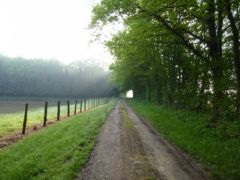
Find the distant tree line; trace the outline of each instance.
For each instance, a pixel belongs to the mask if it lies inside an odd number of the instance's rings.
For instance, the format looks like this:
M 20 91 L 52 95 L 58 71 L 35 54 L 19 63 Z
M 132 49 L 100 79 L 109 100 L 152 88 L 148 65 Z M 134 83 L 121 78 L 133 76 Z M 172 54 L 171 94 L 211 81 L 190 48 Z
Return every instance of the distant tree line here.
M 120 20 L 124 22 L 125 29 L 113 37 L 107 44 L 112 53 L 116 57 L 116 61 L 112 66 L 112 75 L 113 80 L 120 88 L 123 91 L 130 89 L 134 90 L 135 97 L 162 104 L 169 105 L 174 107 L 202 111 L 212 111 L 212 122 L 226 118 L 230 120 L 236 119 L 240 117 L 240 21 L 240 0 L 234 0 L 144 0 L 138 1 L 134 0 L 103 0 L 93 8 L 93 12 L 92 23 L 93 27 L 100 27 L 108 23 Z
M 98 65 L 94 64 L 89 61 L 83 62 L 76 62 L 66 65 L 54 60 L 40 60 L 36 59 L 32 60 L 28 60 L 21 58 L 11 58 L 0 56 L 0 96 L 17 96 L 40 97 L 89 97 L 112 96 L 117 93 L 117 89 L 113 87 L 109 80 L 109 76 L 108 72 Z

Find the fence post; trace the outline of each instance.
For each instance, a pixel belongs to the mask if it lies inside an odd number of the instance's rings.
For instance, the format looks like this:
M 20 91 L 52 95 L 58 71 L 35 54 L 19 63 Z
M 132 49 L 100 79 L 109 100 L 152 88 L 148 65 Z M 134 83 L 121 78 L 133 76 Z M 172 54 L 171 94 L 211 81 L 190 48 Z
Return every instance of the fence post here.
M 77 99 L 75 102 L 75 106 L 74 113 L 76 116 L 77 106 Z
M 88 110 L 88 107 L 89 101 L 90 100 L 86 99 L 86 110 Z
M 85 109 L 85 99 L 83 99 L 83 105 L 82 110 L 84 113 Z
M 47 114 L 48 102 L 46 100 L 45 104 L 44 113 L 44 121 L 43 126 L 45 127 L 46 126 L 47 118 Z
M 92 109 L 91 102 L 91 97 L 89 100 L 89 109 L 91 110 Z
M 60 118 L 60 101 L 58 101 L 57 114 L 57 119 L 59 122 Z
M 70 104 L 68 100 L 67 102 L 67 115 L 69 118 L 70 114 Z
M 80 112 L 82 112 L 82 98 L 80 101 Z
M 84 111 L 86 111 L 86 99 L 84 99 Z
M 29 104 L 25 104 L 25 109 L 24 118 L 23 125 L 22 134 L 25 134 L 26 127 L 27 121 L 28 105 Z

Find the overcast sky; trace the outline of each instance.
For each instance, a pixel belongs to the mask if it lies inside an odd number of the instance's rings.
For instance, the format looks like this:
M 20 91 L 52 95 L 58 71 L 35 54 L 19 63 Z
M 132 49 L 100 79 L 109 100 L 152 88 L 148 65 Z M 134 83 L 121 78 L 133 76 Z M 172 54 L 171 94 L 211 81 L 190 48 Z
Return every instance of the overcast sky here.
M 108 65 L 112 60 L 111 56 L 100 42 L 96 43 L 89 43 L 93 39 L 91 32 L 88 28 L 90 22 L 92 5 L 97 2 L 93 0 L 0 0 L 0 54 L 12 57 L 38 58 L 49 59 L 57 59 L 65 63 L 68 63 L 75 60 L 91 59 L 95 59 L 103 63 Z

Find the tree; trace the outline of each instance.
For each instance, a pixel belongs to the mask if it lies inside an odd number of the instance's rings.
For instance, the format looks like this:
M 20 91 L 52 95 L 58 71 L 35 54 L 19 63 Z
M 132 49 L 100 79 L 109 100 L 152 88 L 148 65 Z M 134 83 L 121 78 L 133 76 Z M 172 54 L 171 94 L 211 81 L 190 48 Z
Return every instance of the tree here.
M 103 68 L 98 65 L 88 62 L 75 62 L 68 65 L 64 65 L 57 61 L 53 60 L 48 61 L 44 60 L 28 60 L 21 58 L 8 58 L 0 55 L 0 96 L 22 96 L 45 97 L 82 97 L 105 96 L 111 96 L 117 93 L 115 88 L 111 84 L 109 80 L 109 74 Z
M 236 21 L 238 16 L 236 12 L 239 11 L 239 1 L 217 0 L 207 0 L 201 1 L 191 0 L 185 1 L 181 0 L 169 1 L 161 0 L 157 1 L 151 0 L 102 0 L 93 10 L 92 27 L 100 26 L 122 19 L 124 22 L 126 29 L 115 37 L 112 40 L 108 45 L 113 54 L 118 58 L 113 68 L 115 79 L 123 89 L 131 85 L 135 87 L 135 91 L 147 92 L 147 99 L 159 102 L 166 102 L 171 105 L 179 107 L 195 109 L 212 109 L 213 114 L 212 123 L 224 117 L 227 111 L 232 112 L 232 108 L 239 112 L 239 100 L 240 94 L 238 74 L 239 46 L 239 32 Z M 236 71 L 236 88 L 231 85 L 233 77 L 233 72 L 231 66 L 233 63 Z M 140 69 L 138 64 L 144 64 L 143 74 L 139 73 Z M 229 25 L 232 32 L 232 43 L 229 39 Z M 134 69 L 129 68 L 128 64 L 130 62 L 136 66 Z M 237 96 L 235 105 L 232 104 L 235 95 Z M 195 93 L 196 97 L 189 99 L 189 95 L 194 95 Z M 232 44 L 232 50 L 225 45 Z M 234 54 L 234 59 L 230 58 L 230 54 Z M 236 93 L 230 94 L 234 89 Z M 166 88 L 168 93 L 163 93 Z M 131 71 L 131 77 L 127 74 Z M 124 70 L 124 66 L 128 68 Z

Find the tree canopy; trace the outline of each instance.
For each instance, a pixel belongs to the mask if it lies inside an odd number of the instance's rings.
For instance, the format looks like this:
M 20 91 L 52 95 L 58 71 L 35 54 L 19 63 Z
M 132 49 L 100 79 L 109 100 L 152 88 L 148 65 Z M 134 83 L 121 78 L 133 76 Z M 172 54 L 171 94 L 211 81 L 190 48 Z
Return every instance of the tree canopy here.
M 79 62 L 75 62 L 68 65 L 61 64 L 60 62 L 53 60 L 42 60 L 38 59 L 32 60 L 28 60 L 21 58 L 11 58 L 0 56 L 0 96 L 15 96 L 50 97 L 82 97 L 111 96 L 117 94 L 117 89 L 112 86 L 109 80 L 109 73 L 97 64 L 91 63 L 91 61 Z
M 112 72 L 112 79 L 118 85 L 122 91 L 129 89 L 133 89 L 136 97 L 147 100 L 176 107 L 201 111 L 212 111 L 212 121 L 215 122 L 221 118 L 236 119 L 240 113 L 240 51 L 239 47 L 240 11 L 240 0 L 157 0 L 103 0 L 93 8 L 92 27 L 98 27 L 120 20 L 124 22 L 125 29 L 114 36 L 111 40 L 106 43 L 112 53 L 116 58 L 116 62 L 111 66 Z

